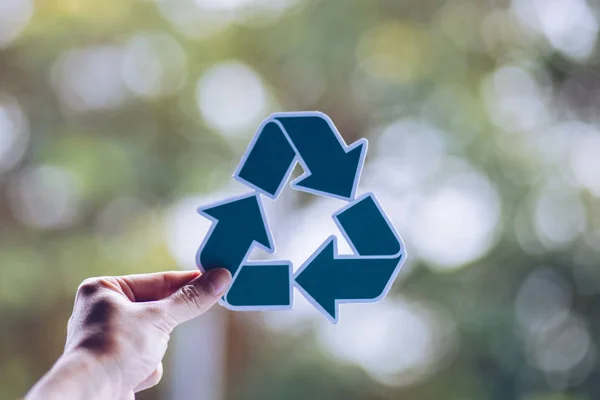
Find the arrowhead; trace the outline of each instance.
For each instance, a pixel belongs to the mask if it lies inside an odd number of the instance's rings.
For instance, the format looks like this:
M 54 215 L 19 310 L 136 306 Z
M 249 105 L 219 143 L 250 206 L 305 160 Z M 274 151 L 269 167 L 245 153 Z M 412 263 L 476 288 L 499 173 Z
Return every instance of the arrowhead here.
M 293 183 L 293 187 L 303 191 L 324 193 L 348 200 L 353 200 L 359 179 L 357 179 L 361 172 L 366 152 L 366 141 L 361 140 L 354 145 L 349 151 L 330 156 L 328 162 L 317 167 L 313 166 L 311 170 L 311 175 L 301 178 Z
M 232 236 L 241 236 L 255 241 L 269 250 L 274 250 L 270 237 L 266 218 L 263 218 L 262 204 L 257 194 L 248 195 L 224 202 L 203 207 L 197 210 L 200 214 L 225 226 L 232 231 Z
M 348 200 L 352 200 L 358 185 L 358 179 L 362 170 L 367 147 L 367 139 L 362 139 L 348 147 L 343 140 L 330 118 L 321 112 L 300 112 L 287 114 L 277 114 L 272 117 L 281 123 L 286 134 L 292 143 L 301 160 L 302 165 L 306 173 L 291 184 L 293 188 L 315 194 Z
M 334 266 L 335 246 L 335 237 L 330 237 L 326 243 L 319 249 L 312 256 L 299 270 L 295 278 L 296 283 L 305 293 L 314 305 L 326 312 L 334 323 L 337 323 L 338 309 L 336 302 L 335 286 L 337 279 Z

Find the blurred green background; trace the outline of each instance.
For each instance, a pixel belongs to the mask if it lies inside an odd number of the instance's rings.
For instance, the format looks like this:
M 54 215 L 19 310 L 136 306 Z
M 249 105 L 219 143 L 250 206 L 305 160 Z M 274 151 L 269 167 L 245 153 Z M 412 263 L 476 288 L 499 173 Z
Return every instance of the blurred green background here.
M 600 398 L 600 368 L 597 348 L 600 332 L 600 59 L 597 47 L 600 12 L 599 0 L 39 0 L 0 0 L 0 399 L 21 397 L 61 353 L 75 290 L 83 278 L 194 267 L 194 254 L 209 226 L 194 210 L 204 203 L 246 191 L 230 178 L 258 124 L 274 111 L 320 110 L 332 118 L 348 144 L 363 136 L 371 140 L 360 191 L 373 190 L 404 238 L 409 257 L 389 296 L 379 304 L 341 306 L 341 324 L 332 326 L 297 293 L 293 311 L 261 313 L 229 313 L 220 308 L 173 340 L 162 384 L 137 397 L 143 399 L 383 399 L 579 400 Z M 335 228 L 329 215 L 344 204 L 338 201 L 317 199 L 287 190 L 276 204 L 267 204 L 279 256 L 300 265 Z M 214 391 L 190 392 L 185 385 L 196 378 Z

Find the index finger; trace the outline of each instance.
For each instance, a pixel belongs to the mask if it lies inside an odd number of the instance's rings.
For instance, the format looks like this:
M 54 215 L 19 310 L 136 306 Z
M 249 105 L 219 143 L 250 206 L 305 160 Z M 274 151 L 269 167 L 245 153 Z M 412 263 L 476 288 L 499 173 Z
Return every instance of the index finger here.
M 160 300 L 173 294 L 181 287 L 200 276 L 201 272 L 196 269 L 191 271 L 173 271 L 154 273 L 128 275 L 114 278 L 119 284 L 124 292 L 131 301 L 136 302 L 144 302 Z

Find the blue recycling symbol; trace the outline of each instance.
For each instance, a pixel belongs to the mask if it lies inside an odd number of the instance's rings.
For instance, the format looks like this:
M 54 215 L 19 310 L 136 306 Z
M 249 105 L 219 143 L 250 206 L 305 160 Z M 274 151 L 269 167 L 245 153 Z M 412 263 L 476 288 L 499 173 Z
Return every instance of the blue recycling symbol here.
M 297 288 L 324 316 L 334 323 L 339 322 L 339 303 L 367 303 L 379 301 L 387 294 L 406 257 L 402 240 L 373 193 L 367 193 L 355 198 L 367 150 L 367 139 L 360 139 L 348 147 L 330 118 L 321 112 L 288 112 L 272 114 L 259 126 L 233 177 L 252 189 L 250 193 L 198 208 L 198 212 L 212 222 L 209 232 L 198 250 L 196 263 L 202 271 L 213 268 L 227 268 L 233 276 L 232 286 L 219 302 L 226 308 L 238 311 L 290 309 L 293 305 L 293 287 Z M 259 247 L 271 254 L 275 253 L 275 245 L 262 203 L 261 194 L 276 200 L 298 162 L 305 173 L 290 183 L 293 189 L 317 195 L 344 200 L 349 203 L 334 213 L 332 217 L 353 251 L 353 255 L 339 255 L 336 236 L 330 236 L 294 273 L 291 261 L 247 261 L 253 247 Z

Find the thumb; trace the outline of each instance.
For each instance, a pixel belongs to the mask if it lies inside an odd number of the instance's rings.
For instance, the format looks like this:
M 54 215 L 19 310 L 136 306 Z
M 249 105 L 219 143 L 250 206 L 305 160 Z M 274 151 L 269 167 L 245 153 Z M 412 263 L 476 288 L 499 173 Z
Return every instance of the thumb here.
M 202 274 L 201 276 L 186 284 L 170 296 L 162 300 L 164 308 L 174 319 L 177 325 L 201 315 L 214 305 L 226 291 L 230 286 L 232 278 L 230 273 L 227 269 L 219 268 L 209 270 Z

